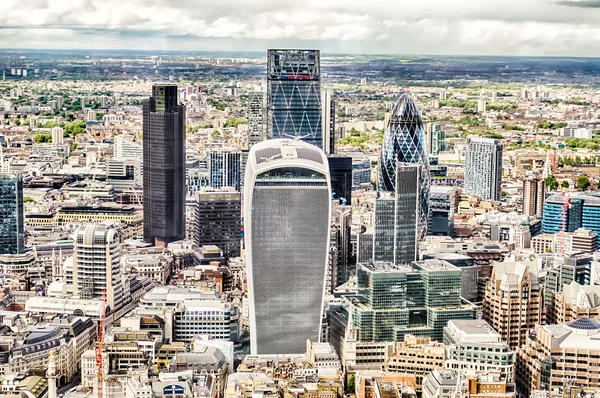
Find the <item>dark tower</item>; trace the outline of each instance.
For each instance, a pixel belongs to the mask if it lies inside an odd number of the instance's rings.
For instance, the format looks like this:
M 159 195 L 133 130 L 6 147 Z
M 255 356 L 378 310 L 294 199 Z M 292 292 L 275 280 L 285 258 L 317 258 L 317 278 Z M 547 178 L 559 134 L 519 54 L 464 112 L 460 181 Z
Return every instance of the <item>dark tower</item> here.
M 155 244 L 165 246 L 171 242 L 185 238 L 185 108 L 177 103 L 177 86 L 169 84 L 159 84 L 152 87 L 152 96 L 143 102 L 143 164 L 144 186 L 144 241 Z

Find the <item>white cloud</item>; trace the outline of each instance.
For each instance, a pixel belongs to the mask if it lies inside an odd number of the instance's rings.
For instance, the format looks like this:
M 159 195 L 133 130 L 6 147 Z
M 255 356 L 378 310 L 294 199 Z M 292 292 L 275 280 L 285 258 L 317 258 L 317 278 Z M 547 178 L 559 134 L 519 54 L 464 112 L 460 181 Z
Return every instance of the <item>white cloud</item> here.
M 593 0 L 422 0 L 418 1 L 396 0 L 307 0 L 300 2 L 272 0 L 35 0 L 1 0 L 0 5 L 0 47 L 105 48 L 262 50 L 273 45 L 318 46 L 325 51 L 344 51 L 388 53 L 558 55 L 596 55 L 600 53 L 600 2 Z

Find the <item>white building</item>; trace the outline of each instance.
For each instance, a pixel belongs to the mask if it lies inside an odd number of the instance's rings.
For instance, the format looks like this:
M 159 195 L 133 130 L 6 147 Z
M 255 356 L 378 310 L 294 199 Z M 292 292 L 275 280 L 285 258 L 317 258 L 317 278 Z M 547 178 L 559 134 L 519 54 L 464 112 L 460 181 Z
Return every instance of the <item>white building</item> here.
M 58 145 L 59 144 L 63 144 L 64 140 L 64 129 L 60 127 L 57 126 L 51 129 L 52 140 L 52 144 Z

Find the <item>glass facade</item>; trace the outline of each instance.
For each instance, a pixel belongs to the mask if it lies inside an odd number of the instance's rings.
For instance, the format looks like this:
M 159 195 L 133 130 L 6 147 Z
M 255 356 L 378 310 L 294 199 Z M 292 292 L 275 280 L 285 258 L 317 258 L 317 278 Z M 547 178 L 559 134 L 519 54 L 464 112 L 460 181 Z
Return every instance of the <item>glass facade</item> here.
M 299 50 L 269 49 L 267 55 L 267 109 L 268 113 L 267 122 L 267 135 L 269 139 L 277 138 L 302 137 L 303 141 L 323 148 L 321 110 L 320 63 L 320 50 Z
M 351 199 L 353 178 L 352 173 L 352 157 L 340 157 L 330 156 L 328 159 L 331 182 L 332 190 L 332 199 L 339 199 L 344 205 L 351 205 Z
M 4 174 L 0 175 L 0 252 L 3 254 L 18 254 L 24 252 L 24 233 L 23 198 L 23 180 L 22 176 L 19 172 L 18 174 Z
M 398 100 L 394 106 L 388 125 L 385 130 L 379 163 L 378 184 L 378 190 L 396 192 L 396 180 L 397 162 L 408 163 L 415 163 L 421 165 L 422 183 L 420 187 L 418 215 L 419 221 L 419 239 L 427 235 L 429 188 L 429 165 L 427 153 L 425 134 L 421 117 L 414 101 L 409 94 L 403 94 Z
M 153 85 L 152 96 L 143 102 L 143 164 L 144 208 L 144 241 L 166 246 L 170 242 L 185 238 L 185 199 L 186 195 L 185 138 L 185 106 L 177 104 L 177 85 Z
M 266 140 L 266 116 L 265 95 L 264 91 L 255 91 L 249 94 L 248 111 L 248 147 L 251 147 L 257 143 Z
M 578 198 L 570 198 L 570 206 L 566 209 L 565 218 L 565 228 L 566 232 L 573 232 L 577 229 L 582 227 L 593 231 L 600 234 L 600 206 L 594 202 L 600 198 L 588 198 L 590 199 Z M 555 195 L 545 201 L 543 208 L 542 227 L 542 233 L 553 233 L 562 231 L 564 198 L 559 195 Z

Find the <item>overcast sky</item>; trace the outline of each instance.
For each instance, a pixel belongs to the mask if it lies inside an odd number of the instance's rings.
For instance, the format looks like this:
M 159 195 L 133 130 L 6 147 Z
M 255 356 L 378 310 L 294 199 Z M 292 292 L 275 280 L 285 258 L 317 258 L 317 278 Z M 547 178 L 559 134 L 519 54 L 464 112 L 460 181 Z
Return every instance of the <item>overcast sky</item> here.
M 69 48 L 169 50 L 242 50 L 263 51 L 267 48 L 282 47 L 320 48 L 324 52 L 349 53 L 506 55 L 551 55 L 600 56 L 600 0 L 283 0 L 0 0 L 0 48 Z

